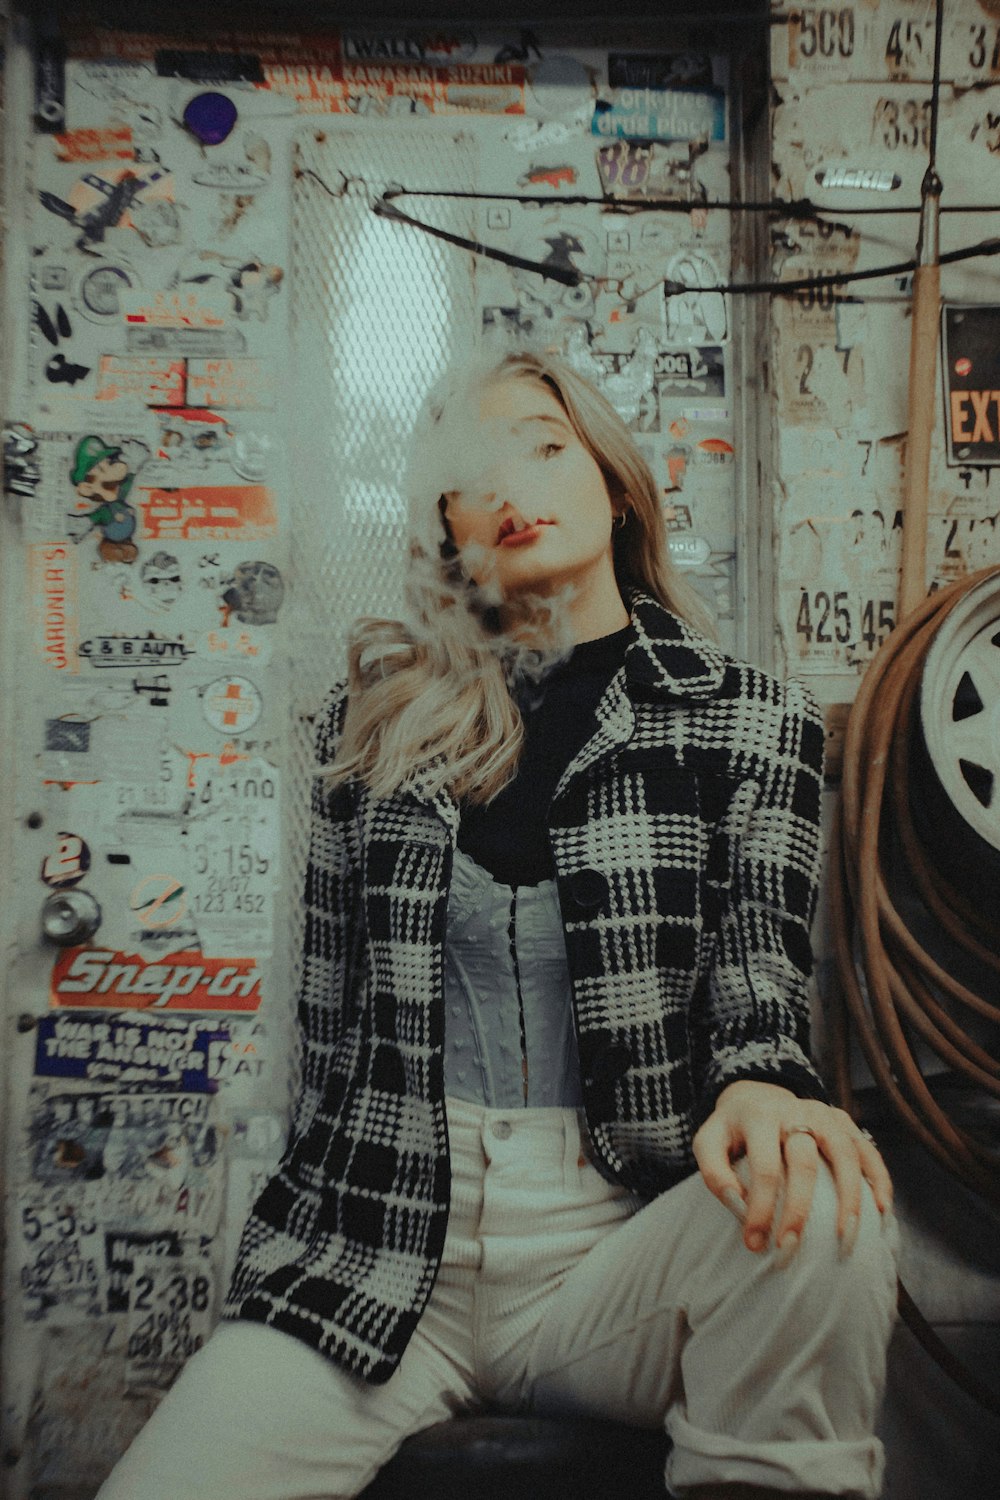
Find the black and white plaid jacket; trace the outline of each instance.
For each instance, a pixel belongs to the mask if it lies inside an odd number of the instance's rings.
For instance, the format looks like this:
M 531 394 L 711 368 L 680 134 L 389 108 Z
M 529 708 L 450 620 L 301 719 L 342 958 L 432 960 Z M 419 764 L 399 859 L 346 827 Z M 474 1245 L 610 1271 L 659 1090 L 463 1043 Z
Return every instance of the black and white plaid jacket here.
M 598 705 L 593 732 L 562 775 L 551 805 L 549 822 L 574 1000 L 587 1117 L 599 1170 L 651 1198 L 694 1170 L 691 1137 L 723 1086 L 741 1077 L 776 1081 L 805 1096 L 825 1097 L 807 1056 L 809 937 L 818 879 L 823 726 L 806 691 L 723 655 L 644 592 L 629 595 L 636 638 Z M 318 778 L 313 796 L 300 1021 L 304 1035 L 303 1084 L 288 1149 L 247 1221 L 223 1315 L 272 1323 L 373 1382 L 386 1381 L 398 1363 L 432 1289 L 446 1231 L 450 1176 L 443 1093 L 443 943 L 459 808 L 447 790 L 431 796 L 419 767 L 401 791 L 379 802 L 354 781 L 332 791 Z M 333 758 L 346 704 L 342 687 L 330 700 L 317 733 L 320 762 Z

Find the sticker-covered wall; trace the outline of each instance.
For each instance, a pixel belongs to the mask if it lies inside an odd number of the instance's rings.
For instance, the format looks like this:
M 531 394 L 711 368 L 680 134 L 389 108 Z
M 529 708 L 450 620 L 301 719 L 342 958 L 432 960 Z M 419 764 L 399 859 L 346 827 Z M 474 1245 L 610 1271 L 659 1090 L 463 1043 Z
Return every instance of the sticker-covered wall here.
M 862 0 L 733 18 L 666 41 L 651 27 L 565 42 L 535 28 L 248 25 L 154 31 L 68 18 L 49 31 L 17 23 L 7 53 L 5 231 L 8 336 L 4 344 L 3 747 L 14 833 L 0 847 L 13 896 L 2 907 L 8 1029 L 3 1457 L 10 1500 L 90 1495 L 214 1323 L 248 1203 L 282 1151 L 295 1075 L 294 1002 L 312 717 L 343 662 L 343 631 L 357 615 L 397 613 L 405 545 L 404 472 L 408 437 L 426 390 L 450 362 L 481 342 L 546 344 L 598 383 L 629 424 L 655 473 L 672 556 L 711 606 L 723 647 L 747 655 L 755 639 L 830 705 L 846 703 L 896 617 L 906 452 L 911 273 L 930 138 L 935 6 L 922 0 Z M 928 586 L 1000 560 L 993 468 L 1000 459 L 1000 299 L 995 256 L 971 256 L 943 266 L 943 373 L 933 418 Z M 1000 7 L 995 0 L 947 0 L 937 134 L 943 252 L 971 249 L 995 234 L 1000 138 Z M 745 70 L 770 30 L 771 106 L 755 134 Z M 767 281 L 803 283 L 775 296 Z
M 804 677 L 827 708 L 831 814 L 837 798 L 844 720 L 870 663 L 897 623 L 904 552 L 926 530 L 926 557 L 909 602 L 1000 561 L 1000 491 L 992 478 L 1000 450 L 1000 240 L 1000 7 L 992 0 L 944 0 L 935 88 L 936 9 L 924 0 L 868 0 L 848 5 L 772 7 L 770 148 L 771 190 L 788 208 L 769 223 L 771 279 L 798 283 L 798 290 L 773 298 L 769 328 L 771 499 L 777 589 L 767 608 L 777 627 L 780 668 Z M 837 916 L 839 823 L 831 819 L 826 882 L 813 941 L 817 956 L 817 1041 L 830 1076 L 850 1074 L 893 1173 L 903 1235 L 900 1275 L 908 1296 L 965 1369 L 994 1388 L 1000 1325 L 995 1223 L 985 1204 L 938 1167 L 928 1149 L 947 1133 L 931 1129 L 922 1144 L 889 1103 L 890 1087 L 875 1088 L 853 1025 L 849 1057 L 837 1020 L 847 992 L 834 955 L 847 927 Z M 997 1405 L 962 1394 L 901 1322 L 890 1350 L 888 1394 L 880 1428 L 887 1449 L 886 1500 L 985 1500 L 996 1488 Z M 950 635 L 948 691 L 920 695 L 917 733 L 895 738 L 912 765 L 911 806 L 920 804 L 933 778 L 917 768 L 911 745 L 927 740 L 949 778 L 950 806 L 939 800 L 925 850 L 935 870 L 950 842 L 981 881 L 985 859 L 970 857 L 977 818 L 990 820 L 994 845 L 1000 752 L 996 716 L 999 637 L 987 609 L 974 630 Z M 981 1140 L 995 1114 L 995 1090 L 986 1072 L 976 1084 L 924 1023 L 932 1010 L 950 1040 L 967 1028 L 980 1060 L 996 1056 L 996 1026 L 914 975 L 893 990 L 894 1017 L 878 1020 L 884 1036 L 897 1026 L 915 1057 L 895 1059 L 887 1073 L 893 1089 L 909 1068 L 928 1098 L 951 1100 Z M 941 966 L 946 977 L 995 1002 L 996 969 L 971 965 L 916 891 L 910 851 L 884 861 L 885 883 L 904 927 Z M 940 187 L 940 337 L 933 338 L 934 308 L 913 380 L 910 367 L 921 200 L 932 152 Z M 846 763 L 866 789 L 880 773 L 874 755 L 850 752 Z M 923 491 L 921 450 L 929 435 L 926 521 L 915 506 Z M 868 703 L 868 723 L 886 722 L 883 692 Z M 854 878 L 872 894 L 872 872 L 850 865 Z M 895 793 L 902 783 L 895 761 L 886 785 Z M 898 848 L 900 818 L 886 823 Z
M 922 191 L 933 145 L 940 195 L 940 333 L 933 398 L 915 421 L 930 435 L 925 585 L 930 591 L 1000 561 L 1000 492 L 991 477 L 1000 456 L 1000 264 L 996 234 L 1000 196 L 1000 9 L 990 0 L 950 0 L 943 8 L 937 90 L 934 85 L 935 4 L 881 0 L 873 5 L 803 8 L 771 31 L 771 174 L 776 197 L 796 210 L 771 220 L 771 272 L 774 282 L 797 282 L 800 289 L 773 298 L 770 326 L 772 508 L 776 563 L 775 616 L 783 671 L 803 675 L 828 711 L 830 765 L 837 769 L 844 716 L 863 673 L 899 618 L 899 588 L 908 487 L 909 360 Z M 982 781 L 1000 769 L 995 750 L 971 723 L 964 741 L 943 721 L 944 753 L 954 764 L 955 782 L 976 813 Z M 834 980 L 831 940 L 821 923 L 816 935 L 821 1033 Z M 981 653 L 968 662 L 988 702 L 997 668 Z M 869 1077 L 859 1056 L 855 1076 Z
M 483 340 L 544 342 L 600 384 L 633 429 L 656 474 L 672 552 L 711 605 L 725 645 L 737 646 L 735 342 L 730 212 L 734 129 L 730 67 L 723 47 L 552 44 L 531 29 L 502 34 L 331 29 L 158 34 L 66 20 L 59 30 L 20 36 L 8 62 L 22 114 L 9 127 L 10 322 L 4 401 L 6 536 L 18 565 L 5 619 L 8 679 L 18 683 L 11 758 L 16 806 L 11 946 L 4 1449 L 12 1496 L 92 1492 L 214 1321 L 249 1200 L 282 1149 L 295 1066 L 293 996 L 313 712 L 342 664 L 343 631 L 357 614 L 396 612 L 404 547 L 403 470 L 408 432 L 428 386 L 452 358 Z
M 917 250 L 921 188 L 930 150 L 935 41 L 935 5 L 876 0 L 866 4 L 801 8 L 772 30 L 772 173 L 777 197 L 815 206 L 816 214 L 779 220 L 772 224 L 772 274 L 782 280 L 864 273 L 895 265 L 896 274 L 815 286 L 775 300 L 773 318 L 775 473 L 774 508 L 778 555 L 780 635 L 788 671 L 808 674 L 819 696 L 829 702 L 853 698 L 854 683 L 895 623 L 903 512 L 912 277 L 905 269 Z M 1000 398 L 997 394 L 1000 285 L 995 243 L 984 254 L 942 264 L 943 378 L 932 421 L 927 584 L 933 588 L 1000 559 L 1000 495 L 990 478 L 1000 456 Z M 989 0 L 949 0 L 943 9 L 935 166 L 942 184 L 940 246 L 943 258 L 995 239 L 1000 188 L 1000 9 Z

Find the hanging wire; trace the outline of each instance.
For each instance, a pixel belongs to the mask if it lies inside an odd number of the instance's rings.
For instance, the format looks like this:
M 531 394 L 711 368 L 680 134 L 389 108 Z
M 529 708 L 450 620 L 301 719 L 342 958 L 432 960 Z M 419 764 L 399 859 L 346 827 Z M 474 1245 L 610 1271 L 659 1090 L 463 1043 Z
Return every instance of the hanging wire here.
M 782 217 L 813 220 L 823 219 L 835 210 L 817 205 L 810 198 L 755 200 L 719 200 L 662 198 L 644 195 L 641 199 L 625 199 L 587 194 L 539 194 L 490 192 L 462 189 L 409 189 L 396 184 L 383 190 L 382 198 L 389 200 L 402 196 L 418 196 L 439 199 L 461 199 L 546 205 L 556 203 L 567 206 L 594 205 L 624 213 L 638 213 L 655 210 L 687 214 L 696 209 L 772 214 Z M 878 205 L 858 205 L 836 210 L 845 216 L 919 214 L 921 205 L 887 203 Z M 952 206 L 948 211 L 966 213 L 1000 213 L 1000 204 L 961 204 Z M 363 179 L 345 179 L 345 181 L 363 185 Z
M 943 21 L 943 0 L 936 0 L 935 25 L 935 37 L 928 162 L 921 184 L 921 217 L 916 256 L 918 265 L 940 265 L 943 259 L 938 248 L 940 204 L 943 186 L 936 168 L 936 157 L 940 94 L 940 76 Z
M 568 286 L 590 285 L 597 287 L 622 284 L 620 278 L 602 277 L 573 268 L 537 261 L 435 226 L 402 210 L 395 201 L 398 197 L 461 198 L 491 201 L 513 201 L 538 204 L 611 204 L 625 211 L 649 211 L 653 207 L 688 213 L 693 209 L 770 213 L 776 217 L 804 222 L 831 222 L 822 216 L 826 213 L 807 198 L 756 202 L 679 202 L 675 200 L 622 201 L 580 195 L 555 198 L 550 195 L 523 195 L 442 190 L 420 190 L 391 185 L 371 201 L 371 210 L 378 216 L 408 226 L 478 255 Z M 696 289 L 736 295 L 767 295 L 784 296 L 882 278 L 907 276 L 915 270 L 919 260 L 913 258 L 877 267 L 789 279 L 732 282 L 701 288 L 662 277 L 629 295 L 633 301 L 662 284 L 666 296 L 681 295 Z M 1000 239 L 995 237 L 939 255 L 941 265 L 1000 255 Z M 335 189 L 313 169 L 300 169 L 299 175 L 311 177 L 333 198 L 345 197 L 352 188 L 370 190 L 364 179 L 340 174 L 341 186 Z M 920 206 L 851 209 L 849 216 L 861 213 L 920 213 Z M 998 208 L 951 207 L 951 212 L 998 212 Z M 849 233 L 849 226 L 834 222 L 834 227 Z
M 928 170 L 936 171 L 936 158 L 941 78 L 941 61 L 943 26 L 943 0 L 936 0 L 934 48 L 930 123 L 929 134 L 929 147 Z
M 819 288 L 841 286 L 860 281 L 910 274 L 916 269 L 917 260 L 912 258 L 878 267 L 777 281 L 771 280 L 726 283 L 700 288 L 665 277 L 656 280 L 630 298 L 635 300 L 662 284 L 666 296 L 685 294 L 697 290 L 744 295 L 755 294 L 790 295 Z M 406 214 L 383 195 L 372 204 L 372 211 L 382 217 L 405 224 L 477 254 L 528 270 L 548 279 L 572 286 L 582 285 L 603 286 L 621 279 L 596 276 L 571 267 L 557 266 L 524 258 L 440 228 Z M 975 245 L 942 254 L 937 258 L 941 264 L 1000 254 L 1000 238 L 993 238 Z
M 695 210 L 769 214 L 777 218 L 824 223 L 845 233 L 850 233 L 850 225 L 842 221 L 860 216 L 899 216 L 921 213 L 921 204 L 867 204 L 836 208 L 820 206 L 809 198 L 750 200 L 715 200 L 663 198 L 647 196 L 640 199 L 624 199 L 588 194 L 538 194 L 458 189 L 410 188 L 394 183 L 378 194 L 378 202 L 392 203 L 399 197 L 519 203 L 543 206 L 556 204 L 563 206 L 594 205 L 628 215 L 652 211 L 671 212 L 687 215 Z M 335 189 L 313 168 L 297 168 L 297 176 L 313 178 L 332 198 L 343 198 L 353 187 L 371 192 L 371 185 L 363 178 L 340 173 L 341 185 Z M 941 212 L 971 214 L 1000 212 L 1000 203 L 994 204 L 953 204 Z

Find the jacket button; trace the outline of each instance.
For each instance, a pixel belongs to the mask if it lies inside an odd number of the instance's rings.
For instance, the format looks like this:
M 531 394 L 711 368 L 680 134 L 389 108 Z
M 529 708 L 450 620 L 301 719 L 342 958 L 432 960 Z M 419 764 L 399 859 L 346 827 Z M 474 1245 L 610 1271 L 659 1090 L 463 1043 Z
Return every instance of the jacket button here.
M 607 894 L 607 880 L 599 871 L 592 869 L 584 869 L 574 873 L 570 878 L 569 884 L 570 894 L 576 905 L 583 909 L 593 909 L 601 905 Z

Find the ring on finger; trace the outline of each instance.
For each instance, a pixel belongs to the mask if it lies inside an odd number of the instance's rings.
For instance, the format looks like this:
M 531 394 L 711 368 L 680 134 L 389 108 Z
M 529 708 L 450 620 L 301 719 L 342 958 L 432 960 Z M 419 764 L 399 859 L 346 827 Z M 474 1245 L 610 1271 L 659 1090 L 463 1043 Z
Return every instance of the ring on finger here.
M 797 1125 L 787 1129 L 784 1135 L 786 1140 L 792 1136 L 798 1134 L 804 1134 L 810 1136 L 818 1143 L 818 1136 L 813 1128 L 802 1125 Z

